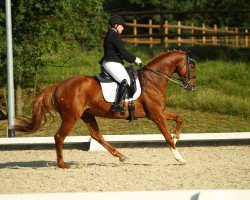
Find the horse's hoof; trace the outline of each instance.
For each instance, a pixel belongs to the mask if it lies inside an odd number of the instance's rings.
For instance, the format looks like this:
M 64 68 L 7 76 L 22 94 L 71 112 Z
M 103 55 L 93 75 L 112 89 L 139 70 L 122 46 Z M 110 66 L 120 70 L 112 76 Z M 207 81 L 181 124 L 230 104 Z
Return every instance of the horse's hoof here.
M 59 168 L 64 169 L 69 169 L 70 167 L 70 166 L 65 164 L 62 164 L 58 165 Z
M 119 159 L 120 162 L 124 162 L 124 161 L 128 160 L 128 157 L 124 156 L 120 158 Z
M 187 164 L 187 161 L 184 159 L 180 160 L 179 161 L 182 166 L 183 165 Z

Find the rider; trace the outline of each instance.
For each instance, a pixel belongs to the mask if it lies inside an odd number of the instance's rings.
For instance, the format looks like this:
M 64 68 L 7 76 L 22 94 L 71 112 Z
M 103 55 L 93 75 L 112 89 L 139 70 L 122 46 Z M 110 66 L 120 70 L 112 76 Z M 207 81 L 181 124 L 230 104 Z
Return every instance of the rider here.
M 121 104 L 125 92 L 130 85 L 130 78 L 125 69 L 123 60 L 124 60 L 130 63 L 136 63 L 138 66 L 141 62 L 141 59 L 128 52 L 125 48 L 121 39 L 120 35 L 124 29 L 125 22 L 123 17 L 116 15 L 109 17 L 109 28 L 106 34 L 104 41 L 104 56 L 100 62 L 104 68 L 106 72 L 107 72 L 119 83 L 118 90 L 116 98 L 116 102 L 113 104 L 111 109 L 116 112 L 125 113 L 125 110 Z

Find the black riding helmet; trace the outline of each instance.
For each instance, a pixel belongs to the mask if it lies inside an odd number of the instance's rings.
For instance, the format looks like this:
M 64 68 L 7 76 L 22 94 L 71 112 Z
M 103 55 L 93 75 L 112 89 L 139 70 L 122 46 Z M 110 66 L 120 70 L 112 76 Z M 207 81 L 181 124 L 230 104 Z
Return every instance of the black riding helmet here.
M 116 15 L 112 16 L 109 18 L 109 25 L 111 26 L 115 24 L 121 25 L 125 25 L 125 22 L 123 17 Z

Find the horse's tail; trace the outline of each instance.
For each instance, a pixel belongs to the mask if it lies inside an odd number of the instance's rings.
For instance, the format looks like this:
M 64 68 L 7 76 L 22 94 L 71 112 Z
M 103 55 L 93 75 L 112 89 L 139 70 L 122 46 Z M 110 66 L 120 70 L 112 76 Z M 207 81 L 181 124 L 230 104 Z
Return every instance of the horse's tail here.
M 48 113 L 53 116 L 53 113 L 57 111 L 56 110 L 54 103 L 54 94 L 55 90 L 57 87 L 57 85 L 52 85 L 44 90 L 35 97 L 32 103 L 32 118 L 22 117 L 24 116 L 18 117 L 16 117 L 17 124 L 14 126 L 14 130 L 22 132 L 33 133 L 37 131 L 39 129 L 44 126 L 47 121 L 47 118 L 46 113 Z

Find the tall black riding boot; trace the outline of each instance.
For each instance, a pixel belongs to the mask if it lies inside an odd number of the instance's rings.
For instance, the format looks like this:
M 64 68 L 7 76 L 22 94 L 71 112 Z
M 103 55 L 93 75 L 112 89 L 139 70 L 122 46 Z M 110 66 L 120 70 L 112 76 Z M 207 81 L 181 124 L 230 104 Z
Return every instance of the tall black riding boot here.
M 117 94 L 117 98 L 115 103 L 112 106 L 112 110 L 116 112 L 119 112 L 124 115 L 126 111 L 125 109 L 121 104 L 122 101 L 124 97 L 126 91 L 129 85 L 128 84 L 126 79 L 124 79 L 120 84 L 118 88 Z

